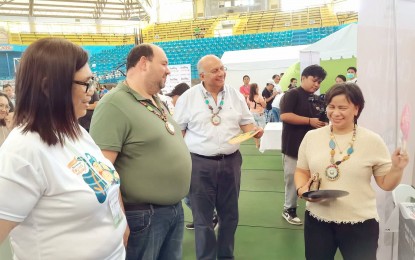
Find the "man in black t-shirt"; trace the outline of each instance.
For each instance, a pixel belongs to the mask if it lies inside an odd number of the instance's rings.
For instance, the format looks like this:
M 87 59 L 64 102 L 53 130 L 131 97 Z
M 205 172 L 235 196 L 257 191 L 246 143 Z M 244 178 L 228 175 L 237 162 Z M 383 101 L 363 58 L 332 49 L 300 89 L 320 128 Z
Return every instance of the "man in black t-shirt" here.
M 294 175 L 296 167 L 299 147 L 306 133 L 310 130 L 325 126 L 325 122 L 319 121 L 319 112 L 309 100 L 309 97 L 320 88 L 320 84 L 326 78 L 326 72 L 320 65 L 311 65 L 304 69 L 301 76 L 301 87 L 290 90 L 281 98 L 280 105 L 281 119 L 283 123 L 282 138 L 282 149 L 284 165 L 285 197 L 284 209 L 282 216 L 286 219 L 288 223 L 295 225 L 302 225 L 301 221 L 297 216 L 296 212 L 297 202 L 297 194 L 294 182 Z
M 273 91 L 274 87 L 274 85 L 272 82 L 268 82 L 266 86 L 262 92 L 262 97 L 263 95 L 265 102 L 266 100 L 266 110 L 265 108 L 266 123 L 270 122 L 271 117 L 272 113 L 271 114 L 272 108 L 272 103 L 275 97 L 278 93 L 277 91 Z

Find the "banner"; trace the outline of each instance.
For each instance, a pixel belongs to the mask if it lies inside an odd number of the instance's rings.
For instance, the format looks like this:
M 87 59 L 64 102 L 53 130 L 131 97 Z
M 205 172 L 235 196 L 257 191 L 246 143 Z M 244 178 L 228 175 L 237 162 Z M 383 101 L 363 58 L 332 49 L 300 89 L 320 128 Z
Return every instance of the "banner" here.
M 171 73 L 167 78 L 165 86 L 162 91 L 164 95 L 165 94 L 170 93 L 174 88 L 174 87 L 180 83 L 184 83 L 183 82 L 187 84 L 191 87 L 191 65 L 189 64 L 182 64 L 180 65 L 168 65 L 169 68 Z

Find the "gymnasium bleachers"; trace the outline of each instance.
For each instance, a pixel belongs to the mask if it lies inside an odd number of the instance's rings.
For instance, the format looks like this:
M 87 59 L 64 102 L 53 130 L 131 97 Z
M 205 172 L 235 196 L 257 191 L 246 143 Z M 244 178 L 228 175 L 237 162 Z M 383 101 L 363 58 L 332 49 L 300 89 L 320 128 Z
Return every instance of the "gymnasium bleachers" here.
M 339 22 L 339 24 L 345 24 L 354 23 L 358 21 L 358 14 L 353 12 L 347 12 L 345 13 L 339 13 L 337 14 L 337 18 Z
M 318 7 L 312 7 L 294 11 L 284 12 L 277 10 L 260 11 L 247 13 L 227 14 L 213 18 L 184 20 L 166 23 L 158 23 L 150 25 L 142 29 L 141 40 L 146 43 L 155 43 L 165 50 L 171 64 L 192 64 L 192 79 L 198 78 L 195 64 L 205 54 L 214 54 L 221 57 L 225 51 L 300 45 L 313 43 L 340 29 L 343 25 L 357 21 L 357 13 L 334 14 L 329 5 Z M 105 49 L 101 52 L 96 54 L 92 53 L 91 60 L 92 68 L 102 82 L 113 82 L 122 78 L 122 74 L 116 69 L 124 63 L 127 55 L 134 43 L 134 35 L 102 33 L 90 34 L 64 33 L 9 33 L 9 44 L 28 45 L 38 39 L 46 37 L 57 37 L 67 39 L 75 43 L 86 47 L 91 46 L 116 46 L 111 49 Z M 223 21 L 233 21 L 233 36 L 214 37 L 215 28 Z M 195 28 L 201 29 L 200 37 L 195 37 Z
M 341 22 L 338 17 L 334 14 L 329 6 L 325 5 L 326 6 L 312 7 L 290 12 L 284 12 L 277 10 L 273 10 L 234 14 L 229 14 L 212 18 L 205 19 L 183 20 L 175 22 L 153 24 L 148 26 L 142 30 L 142 37 L 144 42 L 164 42 L 176 40 L 189 40 L 195 38 L 195 28 L 201 29 L 204 38 L 213 37 L 214 31 L 219 22 L 225 20 L 229 21 L 231 20 L 235 22 L 233 29 L 233 35 L 251 34 L 269 32 L 277 32 L 291 30 L 336 26 L 357 21 L 351 19 L 347 20 L 340 16 Z M 353 13 L 355 18 L 357 19 L 357 14 Z
M 314 28 L 279 32 L 272 32 L 252 34 L 248 34 L 220 37 L 160 42 L 153 42 L 163 48 L 167 55 L 170 64 L 192 64 L 192 79 L 198 78 L 196 66 L 198 60 L 203 56 L 209 54 L 213 54 L 221 57 L 225 51 L 288 46 L 310 44 L 315 42 L 342 28 L 341 26 Z M 122 75 L 113 71 L 124 62 L 129 51 L 134 45 L 128 46 L 118 46 L 114 49 L 105 51 L 91 57 L 91 64 L 96 64 L 96 67 L 92 69 L 97 73 L 101 83 L 114 82 L 122 79 Z
M 65 38 L 77 44 L 82 45 L 102 45 L 106 46 L 111 45 L 126 45 L 134 43 L 134 35 L 122 34 L 107 34 L 103 33 L 97 34 L 82 34 L 60 33 L 10 33 L 9 38 L 9 43 L 12 44 L 28 45 L 37 40 L 42 38 L 49 37 Z

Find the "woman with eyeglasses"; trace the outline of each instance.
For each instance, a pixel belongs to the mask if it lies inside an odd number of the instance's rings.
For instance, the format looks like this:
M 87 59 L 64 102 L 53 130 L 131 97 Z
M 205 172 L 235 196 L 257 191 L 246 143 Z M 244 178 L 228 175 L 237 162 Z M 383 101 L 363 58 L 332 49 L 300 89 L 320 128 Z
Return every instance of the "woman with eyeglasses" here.
M 119 177 L 112 164 L 103 155 L 88 133 L 78 123 L 78 118 L 84 116 L 96 85 L 88 64 L 88 55 L 82 48 L 64 39 L 43 38 L 35 42 L 28 47 L 22 56 L 16 78 L 16 91 L 15 126 L 0 149 L 0 243 L 9 235 L 15 259 L 125 259 L 125 250 L 122 239 L 126 228 L 126 220 L 119 201 Z
M 1 146 L 7 137 L 10 131 L 10 128 L 7 122 L 10 110 L 10 103 L 11 103 L 7 95 L 3 93 L 0 93 L 0 127 L 1 131 L 0 136 L 0 146 Z

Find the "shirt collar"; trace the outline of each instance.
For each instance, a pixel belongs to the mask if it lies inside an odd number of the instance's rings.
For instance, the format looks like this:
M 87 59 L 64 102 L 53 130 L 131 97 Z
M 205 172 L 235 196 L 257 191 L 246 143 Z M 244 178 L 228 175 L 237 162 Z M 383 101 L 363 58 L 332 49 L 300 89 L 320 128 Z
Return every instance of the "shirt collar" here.
M 201 88 L 204 94 L 212 96 L 211 95 L 211 93 L 207 91 L 204 85 L 203 80 L 200 85 L 201 85 Z M 226 86 L 225 84 L 223 88 L 218 94 L 221 93 L 226 93 Z
M 137 92 L 128 86 L 128 84 L 127 86 L 123 80 L 121 83 L 120 81 L 120 88 L 126 92 L 131 94 L 137 101 L 150 101 L 150 100 L 145 98 L 142 96 Z M 155 99 L 158 99 L 158 97 L 157 95 L 153 95 L 154 100 Z

